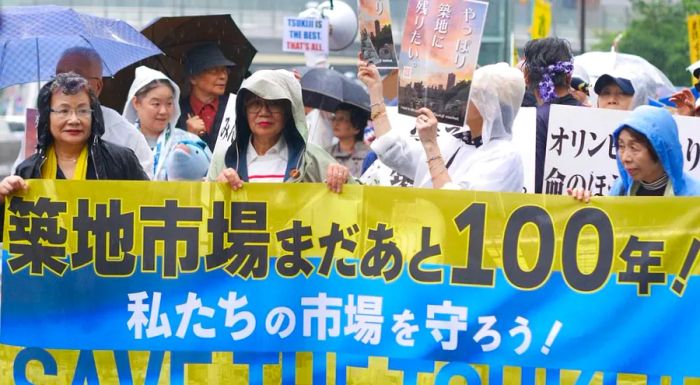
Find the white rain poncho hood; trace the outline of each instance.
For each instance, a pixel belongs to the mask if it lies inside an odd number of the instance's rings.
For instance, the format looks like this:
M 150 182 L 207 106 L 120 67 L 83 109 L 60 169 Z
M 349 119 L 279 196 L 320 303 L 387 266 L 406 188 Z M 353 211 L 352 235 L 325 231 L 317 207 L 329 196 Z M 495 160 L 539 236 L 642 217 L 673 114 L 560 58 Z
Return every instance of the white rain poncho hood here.
M 510 139 L 512 135 L 512 125 L 522 102 L 525 91 L 525 84 L 522 72 L 504 63 L 484 66 L 475 71 L 472 81 L 470 93 L 470 100 L 476 107 L 483 118 L 482 135 L 482 142 L 486 144 L 493 139 Z
M 161 72 L 141 65 L 135 72 L 135 78 L 130 88 L 123 112 L 123 117 L 139 128 L 137 112 L 133 105 L 133 99 L 137 92 L 154 80 L 165 80 L 169 82 L 174 90 L 173 97 L 173 111 L 169 121 L 169 125 L 161 132 L 154 147 L 152 148 L 154 161 L 152 171 L 154 180 L 168 180 L 168 169 L 179 168 L 173 173 L 181 178 L 185 175 L 190 175 L 193 180 L 198 180 L 205 176 L 211 154 L 208 148 L 202 148 L 203 157 L 199 159 L 200 163 L 206 163 L 205 171 L 201 173 L 197 171 L 200 167 L 194 162 L 184 162 L 169 164 L 174 158 L 170 155 L 179 143 L 207 146 L 200 138 L 193 134 L 176 127 L 181 111 L 178 101 L 180 96 L 180 89 L 174 82 Z
M 522 191 L 524 182 L 522 157 L 519 151 L 511 142 L 512 125 L 523 99 L 525 88 L 525 82 L 522 72 L 503 63 L 481 67 L 475 72 L 470 91 L 470 99 L 478 109 L 483 118 L 482 133 L 482 145 L 478 147 L 449 135 L 438 136 L 438 144 L 452 182 L 445 184 L 442 188 L 487 191 L 518 192 Z M 376 139 L 371 146 L 382 162 L 399 173 L 413 179 L 415 187 L 432 187 L 431 175 L 423 146 L 417 141 L 407 135 L 402 134 L 400 129 L 392 128 L 389 132 Z M 393 119 L 392 126 L 399 120 Z
M 170 127 L 175 128 L 181 113 L 181 110 L 178 102 L 180 97 L 180 90 L 178 85 L 161 72 L 144 66 L 141 66 L 135 69 L 135 78 L 129 90 L 127 99 L 124 108 L 123 116 L 131 123 L 135 124 L 138 119 L 138 115 L 133 105 L 132 101 L 136 93 L 145 86 L 151 82 L 158 79 L 167 80 L 172 86 L 174 90 L 173 101 L 173 112 L 170 121 Z

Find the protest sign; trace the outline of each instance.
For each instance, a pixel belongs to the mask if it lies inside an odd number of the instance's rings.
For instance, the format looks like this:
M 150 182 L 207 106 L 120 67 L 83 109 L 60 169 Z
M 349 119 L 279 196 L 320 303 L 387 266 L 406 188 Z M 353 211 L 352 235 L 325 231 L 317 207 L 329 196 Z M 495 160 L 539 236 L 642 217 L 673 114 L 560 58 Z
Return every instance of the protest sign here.
M 454 0 L 439 2 L 433 2 L 426 0 L 409 0 L 400 54 L 399 113 L 417 117 L 417 110 L 423 107 L 431 109 L 440 122 L 462 127 L 466 115 L 469 87 L 477 61 L 488 7 L 488 3 L 474 0 Z
M 543 183 L 543 191 L 548 194 L 566 194 L 567 188 L 583 188 L 589 190 L 595 195 L 605 195 L 619 175 L 616 160 L 616 152 L 612 137 L 612 133 L 631 112 L 627 111 L 559 105 L 552 105 L 548 132 Z M 700 178 L 700 134 L 697 129 L 697 118 L 674 115 L 678 128 L 679 138 L 684 159 L 684 170 L 696 178 Z
M 294 52 L 329 53 L 329 27 L 327 19 L 298 18 L 288 17 L 284 17 L 284 24 L 282 48 L 284 52 Z
M 700 375 L 696 360 L 700 353 L 700 331 L 696 326 L 700 288 L 692 278 L 699 273 L 700 198 L 612 198 L 585 205 L 566 197 L 346 186 L 342 194 L 332 194 L 321 184 L 248 185 L 236 193 L 224 184 L 186 182 L 36 181 L 24 195 L 8 198 L 2 269 L 2 312 L 0 316 L 0 343 L 33 348 L 4 348 L 14 383 L 23 383 L 30 360 L 42 363 L 45 375 L 57 376 L 56 356 L 44 349 L 75 349 L 72 381 L 97 378 L 96 350 L 110 350 L 119 376 L 131 376 L 134 356 L 124 350 L 150 350 L 145 363 L 141 354 L 137 371 L 152 384 L 163 374 L 163 350 L 170 351 L 170 380 L 182 378 L 185 364 L 236 363 L 249 365 L 249 382 L 261 383 L 265 364 L 282 365 L 275 378 L 295 378 L 298 351 L 314 351 L 313 373 L 326 378 L 325 352 L 336 352 L 335 377 L 347 375 L 346 366 L 363 367 L 371 363 L 367 356 L 388 357 L 383 367 L 404 372 L 404 377 L 417 381 L 418 373 L 434 373 L 436 384 L 448 384 L 453 374 L 468 378 L 471 385 L 484 381 L 470 363 L 489 365 L 489 377 L 506 366 L 548 369 L 547 378 L 563 369 L 582 370 L 585 382 L 594 371 L 602 371 L 609 380 L 616 373 L 640 373 L 655 378 L 666 375 L 679 379 Z M 214 351 L 235 352 L 215 360 Z M 669 330 L 684 338 L 668 338 Z M 445 366 L 435 366 L 434 361 L 451 362 Z
M 236 102 L 236 94 L 229 94 L 228 102 L 225 108 L 214 149 L 213 152 L 212 159 L 224 159 L 223 153 L 224 155 L 236 137 L 236 112 L 235 108 Z M 208 178 L 216 170 L 220 169 L 221 165 L 213 162 L 209 166 Z M 215 179 L 218 175 L 213 175 L 211 179 Z
M 389 0 L 358 0 L 358 16 L 360 36 L 360 41 L 362 58 L 367 61 L 373 63 L 379 68 L 396 68 L 398 66 L 391 25 L 391 21 L 390 4 Z
M 523 171 L 524 181 L 523 192 L 534 193 L 535 166 L 536 126 L 536 107 L 521 107 L 513 123 L 513 133 L 511 141 L 515 144 L 519 151 L 523 161 Z

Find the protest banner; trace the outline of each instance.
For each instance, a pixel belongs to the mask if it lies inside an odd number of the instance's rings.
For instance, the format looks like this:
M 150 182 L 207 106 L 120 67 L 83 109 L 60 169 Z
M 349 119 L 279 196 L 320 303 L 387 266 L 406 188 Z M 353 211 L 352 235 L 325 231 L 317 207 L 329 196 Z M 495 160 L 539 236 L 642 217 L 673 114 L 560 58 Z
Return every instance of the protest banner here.
M 401 114 L 417 116 L 417 110 L 423 107 L 431 109 L 440 122 L 462 127 L 465 119 L 469 94 L 469 87 L 477 61 L 488 7 L 488 3 L 474 0 L 453 0 L 438 2 L 423 0 L 410 0 L 405 21 L 400 55 L 399 110 Z
M 214 149 L 213 152 L 212 159 L 224 159 L 223 153 L 224 155 L 236 137 L 236 112 L 235 108 L 236 102 L 236 94 L 229 94 L 228 102 L 225 108 Z M 208 176 L 217 169 L 221 169 L 219 164 L 212 162 L 209 167 Z M 213 179 L 216 178 L 217 175 L 213 175 Z
M 552 16 L 551 3 L 546 0 L 534 0 L 533 5 L 533 10 L 531 27 L 531 39 L 537 39 L 544 38 L 549 36 L 551 28 Z
M 379 68 L 397 68 L 398 65 L 397 60 L 391 25 L 391 21 L 390 4 L 389 0 L 358 0 L 358 17 L 360 36 L 360 42 L 362 58 L 367 61 L 373 63 Z
M 556 105 L 551 106 L 542 191 L 548 194 L 567 194 L 567 188 L 582 188 L 590 190 L 594 195 L 606 195 L 619 174 L 616 162 L 616 152 L 612 138 L 612 133 L 631 112 L 606 109 Z M 697 118 L 673 115 L 678 126 L 679 140 L 682 146 L 684 161 L 684 169 L 696 178 L 700 178 L 700 134 L 697 129 Z
M 298 18 L 290 17 L 284 17 L 284 25 L 282 47 L 283 51 L 290 52 L 329 53 L 329 27 L 327 19 Z
M 101 375 L 128 383 L 181 383 L 195 371 L 205 383 L 225 369 L 246 377 L 250 383 L 324 383 L 330 371 L 336 383 L 348 383 L 349 367 L 403 372 L 404 383 L 418 383 L 422 374 L 431 374 L 434 384 L 448 384 L 453 376 L 465 378 L 469 383 L 534 383 L 534 368 L 544 368 L 547 384 L 568 377 L 586 383 L 600 370 L 605 384 L 622 372 L 645 375 L 650 383 L 660 383 L 661 376 L 671 376 L 674 384 L 700 376 L 700 330 L 696 325 L 700 287 L 692 277 L 700 273 L 700 198 L 607 198 L 585 205 L 566 197 L 346 186 L 342 194 L 332 194 L 321 184 L 249 184 L 236 193 L 224 184 L 185 182 L 50 181 L 36 179 L 25 194 L 7 199 L 2 268 L 0 343 L 32 348 L 0 348 L 5 383 L 28 383 L 27 374 L 64 383 L 98 383 Z M 506 366 L 522 367 L 517 382 L 504 381 Z M 489 365 L 486 372 L 470 364 Z M 49 349 L 74 349 L 61 354 Z M 336 352 L 332 365 L 327 352 Z M 583 371 L 574 374 L 559 369 Z
M 523 170 L 524 181 L 523 192 L 530 193 L 534 193 L 535 166 L 536 126 L 536 107 L 521 107 L 513 123 L 513 133 L 511 141 L 515 144 L 519 151 L 522 158 L 524 167 Z

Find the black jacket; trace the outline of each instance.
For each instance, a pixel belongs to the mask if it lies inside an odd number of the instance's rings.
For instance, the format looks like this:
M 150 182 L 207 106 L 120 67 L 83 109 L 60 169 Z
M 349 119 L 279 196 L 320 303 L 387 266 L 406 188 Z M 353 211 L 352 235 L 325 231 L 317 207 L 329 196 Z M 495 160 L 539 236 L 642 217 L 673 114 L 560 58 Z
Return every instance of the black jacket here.
M 98 180 L 150 180 L 143 170 L 137 157 L 131 149 L 108 142 L 94 136 L 93 143 L 89 148 L 90 163 L 94 168 L 94 174 Z M 21 163 L 17 168 L 15 174 L 25 179 L 37 179 L 41 178 L 41 168 L 45 159 L 44 151 L 36 153 Z M 5 207 L 4 202 L 0 202 L 0 231 L 4 231 L 4 221 Z
M 229 98 L 229 94 L 219 96 L 218 108 L 211 128 L 211 132 L 203 134 L 200 138 L 208 144 L 209 149 L 213 152 L 217 140 L 218 134 L 223 118 Z M 177 127 L 187 131 L 187 126 L 186 122 L 190 114 L 195 115 L 192 110 L 192 107 L 190 103 L 190 95 L 186 95 L 179 101 L 181 112 L 177 125 Z
M 99 138 L 95 138 L 94 142 L 89 148 L 89 155 L 97 180 L 149 180 L 133 150 L 128 148 L 105 141 Z M 18 166 L 15 174 L 25 179 L 36 179 L 41 178 L 41 170 L 45 157 L 43 152 L 37 152 Z

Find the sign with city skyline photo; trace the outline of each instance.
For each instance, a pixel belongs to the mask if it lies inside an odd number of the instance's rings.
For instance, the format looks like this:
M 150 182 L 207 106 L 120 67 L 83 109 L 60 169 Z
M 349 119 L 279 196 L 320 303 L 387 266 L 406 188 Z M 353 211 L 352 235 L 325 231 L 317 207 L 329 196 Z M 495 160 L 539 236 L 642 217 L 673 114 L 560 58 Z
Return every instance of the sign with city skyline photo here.
M 417 110 L 425 106 L 432 110 L 439 122 L 462 126 L 465 120 L 471 80 L 476 66 L 488 8 L 488 2 L 472 0 L 447 0 L 439 2 L 431 2 L 427 0 L 409 0 L 399 59 L 399 113 L 417 117 Z
M 374 64 L 379 68 L 397 68 L 398 64 L 391 26 L 391 17 L 389 0 L 358 0 L 358 15 L 361 46 L 361 52 L 363 59 Z

